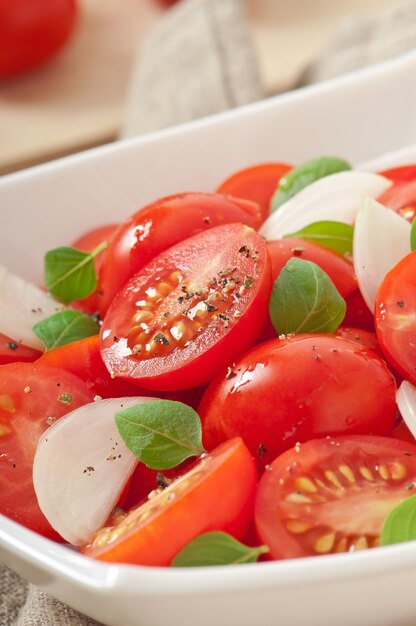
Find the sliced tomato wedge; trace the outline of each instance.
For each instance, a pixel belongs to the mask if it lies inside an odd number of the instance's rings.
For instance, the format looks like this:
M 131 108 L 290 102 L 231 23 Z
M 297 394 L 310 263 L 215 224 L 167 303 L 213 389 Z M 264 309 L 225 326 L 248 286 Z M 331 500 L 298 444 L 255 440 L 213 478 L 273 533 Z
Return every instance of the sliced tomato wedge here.
M 26 346 L 0 333 L 0 365 L 16 362 L 32 362 L 41 356 L 42 353 L 36 350 Z
M 229 224 L 210 229 L 171 248 L 150 263 L 130 281 L 115 299 L 104 320 L 101 331 L 101 353 L 111 376 L 129 379 L 146 388 L 169 391 L 194 387 L 205 383 L 235 356 L 252 345 L 259 334 L 266 317 L 271 284 L 270 266 L 265 243 L 262 237 L 249 227 L 239 224 Z
M 395 182 L 409 182 L 416 181 L 416 164 L 411 164 L 387 169 L 379 173 L 383 176 Z
M 83 380 L 66 371 L 33 363 L 16 363 L 2 366 L 0 372 L 0 512 L 27 527 L 51 538 L 59 539 L 58 535 L 50 526 L 38 505 L 33 485 L 32 474 L 33 462 L 38 440 L 53 422 L 67 413 L 93 400 L 93 396 Z
M 396 182 L 381 195 L 377 200 L 382 204 L 390 208 L 406 219 L 407 221 L 412 222 L 416 216 L 416 181 L 414 178 L 412 182 Z
M 416 487 L 416 446 L 389 438 L 361 436 L 350 436 L 309 441 L 279 456 L 261 478 L 256 498 L 255 513 L 255 523 L 260 540 L 270 547 L 269 557 L 273 559 L 292 558 L 353 551 L 378 546 L 381 528 L 387 515 L 404 499 L 414 494 Z
M 381 347 L 389 363 L 406 379 L 416 385 L 416 290 L 415 286 L 416 266 L 416 251 L 413 251 L 398 263 L 385 277 L 378 291 L 375 310 L 375 320 L 378 339 Z
M 109 247 L 99 275 L 100 315 L 104 316 L 113 299 L 132 276 L 163 251 L 191 236 L 221 224 L 239 222 L 255 228 L 259 227 L 261 223 L 260 207 L 255 203 L 245 200 L 222 196 L 218 194 L 200 193 L 184 193 L 160 199 L 137 212 L 119 227 Z
M 83 550 L 85 554 L 104 561 L 159 566 L 168 566 L 176 554 L 190 541 L 202 533 L 210 531 L 225 531 L 240 539 L 244 537 L 253 513 L 254 498 L 257 481 L 257 474 L 254 462 L 247 448 L 239 437 L 227 442 L 202 459 L 188 472 L 145 503 L 127 514 L 116 526 L 104 528 L 97 533 L 90 545 Z
M 228 195 L 249 200 L 256 202 L 260 205 L 262 211 L 263 221 L 270 215 L 270 202 L 281 178 L 287 174 L 294 167 L 284 163 L 263 163 L 239 171 L 234 174 L 221 183 L 217 189 L 217 193 Z

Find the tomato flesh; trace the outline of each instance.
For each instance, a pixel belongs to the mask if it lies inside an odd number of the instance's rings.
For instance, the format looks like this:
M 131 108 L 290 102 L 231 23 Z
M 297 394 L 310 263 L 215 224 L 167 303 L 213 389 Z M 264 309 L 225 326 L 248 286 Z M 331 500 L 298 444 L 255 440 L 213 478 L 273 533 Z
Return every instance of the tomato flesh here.
M 395 183 L 382 194 L 378 199 L 380 203 L 392 209 L 404 218 L 411 223 L 416 218 L 416 181 L 415 179 L 411 182 L 399 182 Z
M 395 399 L 396 385 L 395 380 L 382 359 L 356 342 L 331 335 L 297 335 L 287 338 L 268 341 L 254 348 L 232 363 L 229 370 L 221 372 L 212 382 L 203 397 L 199 410 L 203 426 L 204 445 L 209 450 L 230 437 L 241 436 L 257 460 L 258 466 L 261 470 L 280 453 L 299 442 L 330 435 L 365 434 L 389 435 L 394 427 L 397 409 Z
M 389 363 L 405 378 L 416 385 L 416 291 L 415 287 L 416 265 L 416 251 L 413 251 L 403 259 L 386 275 L 378 291 L 375 309 L 375 318 L 377 335 L 381 347 Z
M 255 228 L 259 228 L 261 221 L 260 207 L 256 204 L 245 200 L 205 193 L 185 193 L 161 199 L 137 212 L 119 227 L 107 251 L 106 257 L 99 274 L 99 308 L 102 318 L 115 296 L 124 286 L 130 278 L 158 255 L 174 245 L 193 235 L 222 224 L 239 222 Z
M 292 558 L 353 551 L 378 546 L 381 528 L 387 515 L 404 499 L 415 493 L 416 485 L 416 446 L 384 437 L 351 436 L 308 441 L 284 453 L 275 460 L 261 478 L 256 498 L 255 513 L 255 522 L 260 541 L 270 547 L 269 557 L 273 559 Z
M 61 369 L 26 363 L 15 363 L 0 367 L 0 512 L 27 527 L 51 538 L 59 539 L 58 535 L 51 527 L 38 506 L 32 479 L 32 469 L 37 443 L 40 437 L 54 421 L 69 412 L 93 400 L 93 396 L 84 382 L 77 377 Z
M 100 530 L 84 552 L 90 556 L 105 561 L 160 566 L 169 565 L 176 554 L 190 541 L 202 533 L 217 530 L 223 530 L 242 540 L 253 514 L 254 497 L 257 481 L 257 473 L 253 459 L 241 439 L 237 438 L 227 442 L 205 457 L 188 472 L 157 495 L 127 514 L 118 525 Z
M 288 173 L 294 167 L 290 165 L 282 163 L 264 163 L 238 171 L 221 183 L 216 192 L 256 202 L 261 206 L 263 221 L 270 215 L 270 202 L 272 197 L 278 186 L 280 179 Z
M 0 333 L 0 365 L 15 362 L 33 362 L 43 354 L 37 350 L 36 350 L 26 346 Z
M 103 323 L 101 331 L 101 350 L 104 362 L 112 376 L 126 378 L 146 388 L 169 391 L 194 387 L 205 383 L 235 356 L 253 344 L 259 333 L 266 317 L 271 283 L 269 260 L 264 240 L 249 227 L 239 224 L 231 224 L 216 227 L 186 240 L 171 248 L 148 265 L 131 280 L 115 299 Z

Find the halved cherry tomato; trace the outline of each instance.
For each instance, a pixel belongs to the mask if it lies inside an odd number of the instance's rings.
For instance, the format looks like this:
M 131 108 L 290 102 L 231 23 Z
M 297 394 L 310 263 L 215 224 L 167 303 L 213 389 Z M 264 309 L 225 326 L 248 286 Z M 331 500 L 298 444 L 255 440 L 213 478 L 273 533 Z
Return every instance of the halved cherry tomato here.
M 270 266 L 265 243 L 262 237 L 250 228 L 240 224 L 229 224 L 214 228 L 190 238 L 166 251 L 135 275 L 113 302 L 104 320 L 101 332 L 101 348 L 103 359 L 111 375 L 129 379 L 146 388 L 170 391 L 194 387 L 205 383 L 234 357 L 254 343 L 265 320 L 271 286 Z
M 0 363 L 1 365 L 14 362 L 34 362 L 42 353 L 34 349 L 28 347 L 7 337 L 6 335 L 0 334 Z
M 343 321 L 343 325 L 372 332 L 375 330 L 374 323 L 374 317 L 364 300 L 359 289 L 358 288 L 345 298 L 347 307 L 345 316 Z
M 416 291 L 415 287 L 416 265 L 416 251 L 413 251 L 403 259 L 386 275 L 378 291 L 375 310 L 376 331 L 380 345 L 387 359 L 398 372 L 406 379 L 416 385 Z
M 131 511 L 127 515 L 117 526 L 103 529 L 96 534 L 92 542 L 84 551 L 89 556 L 106 561 L 158 566 L 169 565 L 176 554 L 190 541 L 202 533 L 210 531 L 225 531 L 241 539 L 247 530 L 253 511 L 254 498 L 257 481 L 257 474 L 254 462 L 247 448 L 239 437 L 227 442 L 202 459 L 188 472 L 146 503 Z
M 119 227 L 107 251 L 107 255 L 99 274 L 100 315 L 104 316 L 113 299 L 130 278 L 158 255 L 186 238 L 221 224 L 239 222 L 255 228 L 259 227 L 261 223 L 260 207 L 256 203 L 215 194 L 201 193 L 185 193 L 161 199 L 137 212 Z
M 416 446 L 384 437 L 352 436 L 309 441 L 279 456 L 261 478 L 256 498 L 255 515 L 256 526 L 259 537 L 270 549 L 269 557 L 273 559 L 292 558 L 358 550 L 377 546 L 382 525 L 389 512 L 404 499 L 415 493 L 416 480 Z
M 217 193 L 228 195 L 257 202 L 260 206 L 262 210 L 263 222 L 270 214 L 270 202 L 281 178 L 294 167 L 290 165 L 282 163 L 264 163 L 241 170 L 231 176 L 221 183 L 217 189 Z
M 93 397 L 86 384 L 79 378 L 61 369 L 43 366 L 36 363 L 14 363 L 1 366 L 0 375 L 0 512 L 27 527 L 51 538 L 59 539 L 58 535 L 51 527 L 38 506 L 32 479 L 32 467 L 38 440 L 53 421 L 84 404 L 92 401 Z
M 95 228 L 85 233 L 73 242 L 70 246 L 84 252 L 91 252 L 103 242 L 110 242 L 118 226 L 117 224 L 110 224 Z M 89 314 L 98 312 L 98 295 L 96 291 L 87 297 L 81 300 L 71 303 L 71 306 Z M 94 264 L 97 277 L 107 253 L 107 249 L 102 251 L 95 257 Z
M 416 164 L 409 164 L 411 165 L 397 166 L 399 167 L 390 168 L 381 172 L 379 174 L 388 178 L 394 182 L 409 182 L 416 181 Z
M 395 183 L 382 194 L 377 200 L 382 204 L 390 208 L 406 219 L 407 221 L 412 222 L 416 216 L 416 179 L 411 182 L 399 182 Z
M 329 435 L 368 434 L 388 435 L 392 432 L 396 419 L 395 380 L 382 359 L 356 342 L 331 335 L 297 335 L 283 339 L 276 339 L 257 346 L 231 364 L 229 369 L 220 373 L 211 383 L 202 400 L 199 411 L 203 425 L 203 440 L 208 451 L 231 436 L 241 436 L 262 469 L 280 453 L 299 442 Z

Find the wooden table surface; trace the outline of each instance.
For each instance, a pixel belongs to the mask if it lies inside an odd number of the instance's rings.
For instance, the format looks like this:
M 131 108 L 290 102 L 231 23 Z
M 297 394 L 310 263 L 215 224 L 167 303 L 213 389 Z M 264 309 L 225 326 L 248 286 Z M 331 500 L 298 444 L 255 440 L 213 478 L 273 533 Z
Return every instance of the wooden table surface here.
M 137 47 L 165 10 L 156 0 L 81 0 L 82 13 L 76 34 L 63 53 L 48 66 L 26 77 L 0 85 L 0 174 L 89 147 L 116 139 L 123 113 L 124 97 L 129 80 L 130 70 Z M 368 13 L 395 2 L 389 0 L 249 0 L 249 14 L 253 39 L 266 91 L 270 93 L 290 88 L 303 68 L 324 49 L 337 21 L 346 14 Z

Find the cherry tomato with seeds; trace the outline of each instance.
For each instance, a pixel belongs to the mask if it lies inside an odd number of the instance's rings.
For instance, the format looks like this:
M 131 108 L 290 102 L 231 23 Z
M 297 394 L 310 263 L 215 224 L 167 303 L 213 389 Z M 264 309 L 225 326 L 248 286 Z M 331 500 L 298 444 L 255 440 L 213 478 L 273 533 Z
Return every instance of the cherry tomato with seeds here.
M 0 512 L 30 529 L 51 538 L 59 539 L 58 535 L 51 527 L 39 507 L 33 486 L 32 473 L 33 462 L 38 440 L 53 422 L 67 413 L 93 400 L 93 396 L 84 381 L 65 370 L 44 366 L 37 363 L 14 363 L 1 366 L 0 375 Z
M 198 409 L 203 426 L 203 440 L 208 451 L 230 437 L 241 436 L 256 459 L 261 470 L 280 453 L 299 442 L 330 435 L 365 434 L 390 435 L 394 427 L 397 409 L 395 400 L 396 384 L 393 376 L 381 358 L 356 342 L 326 334 L 309 334 L 271 340 L 257 346 L 230 364 L 229 369 L 218 374 L 209 386 Z
M 116 294 L 122 289 L 129 279 L 148 263 L 165 250 L 189 237 L 221 224 L 239 222 L 255 228 L 259 227 L 261 223 L 260 207 L 255 203 L 245 200 L 222 196 L 218 194 L 200 193 L 183 193 L 158 200 L 137 212 L 118 228 L 108 248 L 105 260 L 99 274 L 99 311 L 103 318 Z
M 145 388 L 166 391 L 181 390 L 205 384 L 227 363 L 254 343 L 265 321 L 271 287 L 270 265 L 265 242 L 257 232 L 243 224 L 227 224 L 213 228 L 194 236 L 167 250 L 135 275 L 114 300 L 103 322 L 101 333 L 101 354 L 111 376 L 125 378 Z
M 222 531 L 230 533 L 238 539 L 243 539 L 253 515 L 254 498 L 257 482 L 257 472 L 253 459 L 241 439 L 235 438 L 225 443 L 199 461 L 185 474 L 168 486 L 163 491 L 123 517 L 118 525 L 98 531 L 90 545 L 83 550 L 85 554 L 104 561 L 159 566 L 167 566 L 181 549 L 190 541 L 203 533 L 211 531 Z
M 230 195 L 239 198 L 244 198 L 258 203 L 261 208 L 263 221 L 269 217 L 270 213 L 270 201 L 278 186 L 280 179 L 288 173 L 294 167 L 290 165 L 282 163 L 262 163 L 239 171 L 231 176 L 221 183 L 216 192 L 221 194 Z
M 285 452 L 275 460 L 261 478 L 256 496 L 255 521 L 259 540 L 270 547 L 269 559 L 293 558 L 354 551 L 378 546 L 382 526 L 386 517 L 401 501 L 415 493 L 416 465 L 416 445 L 384 437 L 350 436 L 312 440 Z

